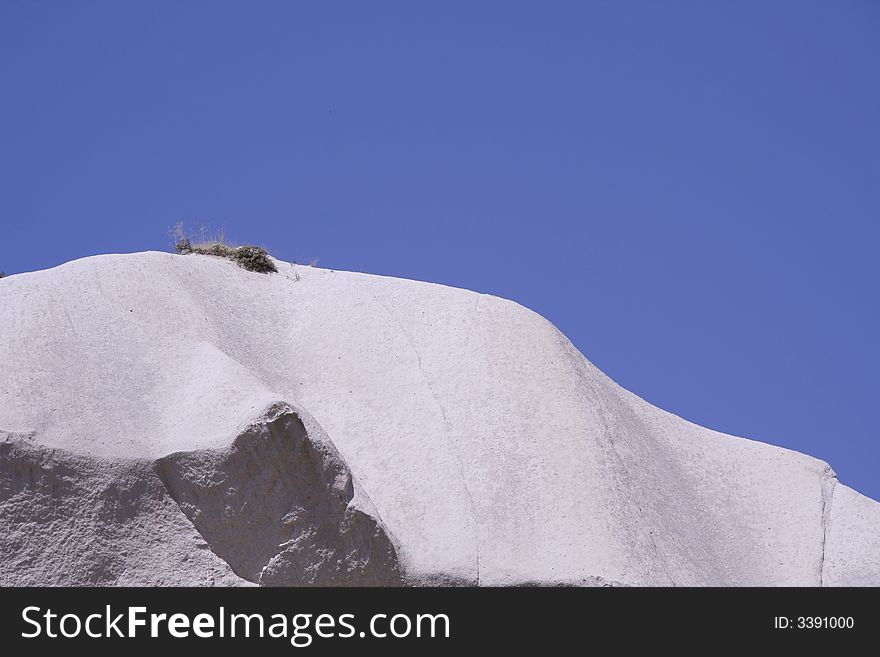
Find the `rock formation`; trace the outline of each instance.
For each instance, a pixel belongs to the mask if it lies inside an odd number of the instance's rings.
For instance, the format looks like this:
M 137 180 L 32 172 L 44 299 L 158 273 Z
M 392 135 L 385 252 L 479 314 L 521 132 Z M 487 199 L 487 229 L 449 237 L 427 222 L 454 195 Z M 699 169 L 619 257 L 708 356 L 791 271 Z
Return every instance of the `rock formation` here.
M 277 263 L 279 274 L 253 274 L 222 258 L 151 253 L 90 257 L 52 269 L 0 279 L 0 584 L 7 585 L 618 585 L 880 585 L 880 505 L 839 483 L 827 463 L 788 450 L 704 429 L 650 405 L 606 378 L 548 321 L 511 301 L 438 285 Z

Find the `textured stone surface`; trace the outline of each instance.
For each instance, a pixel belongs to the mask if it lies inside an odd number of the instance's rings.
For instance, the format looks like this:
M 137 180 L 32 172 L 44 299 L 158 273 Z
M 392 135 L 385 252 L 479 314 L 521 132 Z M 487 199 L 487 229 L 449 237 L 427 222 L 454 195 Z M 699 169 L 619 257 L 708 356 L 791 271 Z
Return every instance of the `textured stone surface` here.
M 650 405 L 607 379 L 548 321 L 511 301 L 437 285 L 278 263 L 279 274 L 260 275 L 213 257 L 147 253 L 87 258 L 50 270 L 0 279 L 0 547 L 0 584 L 205 584 L 761 585 L 880 584 L 880 505 L 840 485 L 827 463 L 801 454 L 698 427 Z
M 158 460 L 158 473 L 173 498 L 216 553 L 240 576 L 263 585 L 358 585 L 363 586 L 400 585 L 400 578 L 395 551 L 383 529 L 373 516 L 350 504 L 356 493 L 351 474 L 330 443 L 314 433 L 308 435 L 301 420 L 289 406 L 278 403 L 268 410 L 266 416 L 246 429 L 228 448 L 175 453 Z
M 106 460 L 43 447 L 7 435 L 0 445 L 0 563 L 0 585 L 237 585 L 243 583 L 222 559 L 217 557 L 171 498 L 148 460 Z

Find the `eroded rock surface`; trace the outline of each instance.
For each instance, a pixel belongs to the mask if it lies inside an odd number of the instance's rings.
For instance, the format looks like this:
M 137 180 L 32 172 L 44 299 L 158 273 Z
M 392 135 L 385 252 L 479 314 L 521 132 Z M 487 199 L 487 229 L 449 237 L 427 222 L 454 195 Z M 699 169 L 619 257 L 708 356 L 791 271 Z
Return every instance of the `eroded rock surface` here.
M 352 585 L 365 586 L 400 585 L 400 576 L 394 548 L 378 520 L 351 505 L 355 487 L 350 472 L 334 448 L 323 440 L 310 440 L 299 417 L 287 405 L 275 405 L 261 421 L 252 424 L 226 449 L 176 453 L 158 460 L 158 472 L 173 497 L 211 547 L 240 577 L 264 585 Z
M 0 563 L 0 585 L 32 586 L 45 585 L 165 585 L 169 586 L 238 585 L 243 581 L 212 551 L 178 507 L 155 472 L 154 464 L 147 460 L 102 460 L 39 446 L 26 438 L 6 436 L 0 443 Z
M 0 453 L 0 585 L 238 585 L 252 583 L 266 586 L 319 585 L 393 586 L 401 583 L 395 550 L 380 521 L 354 505 L 356 482 L 326 436 L 310 437 L 295 410 L 279 402 L 246 428 L 227 448 L 179 452 L 157 459 L 96 459 L 34 444 L 31 436 L 5 434 Z
M 150 584 L 661 585 L 880 585 L 880 505 L 839 483 L 828 463 L 804 454 L 702 428 L 655 407 L 620 387 L 595 367 L 549 321 L 509 300 L 439 285 L 278 263 L 278 274 L 255 274 L 217 257 L 146 253 L 86 258 L 49 270 L 0 279 L 0 550 L 0 582 L 8 584 Z

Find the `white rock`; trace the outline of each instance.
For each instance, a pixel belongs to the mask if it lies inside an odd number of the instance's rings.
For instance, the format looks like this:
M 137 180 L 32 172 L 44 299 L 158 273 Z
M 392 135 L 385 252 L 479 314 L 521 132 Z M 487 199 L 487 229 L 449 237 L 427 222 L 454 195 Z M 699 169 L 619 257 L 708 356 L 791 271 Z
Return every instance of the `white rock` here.
M 880 585 L 880 505 L 838 484 L 828 464 L 796 452 L 703 429 L 650 405 L 603 376 L 549 321 L 510 301 L 438 285 L 278 263 L 279 274 L 252 274 L 221 258 L 151 253 L 90 257 L 50 270 L 0 279 L 0 551 L 0 584 L 389 584 Z

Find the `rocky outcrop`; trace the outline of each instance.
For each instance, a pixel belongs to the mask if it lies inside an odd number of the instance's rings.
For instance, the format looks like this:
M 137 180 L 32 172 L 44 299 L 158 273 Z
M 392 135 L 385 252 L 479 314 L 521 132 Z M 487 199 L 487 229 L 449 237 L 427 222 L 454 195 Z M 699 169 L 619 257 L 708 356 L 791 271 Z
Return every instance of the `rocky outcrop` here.
M 400 585 L 400 575 L 394 547 L 379 519 L 353 505 L 355 486 L 351 473 L 328 440 L 308 435 L 300 417 L 286 404 L 274 405 L 261 420 L 248 427 L 227 449 L 175 453 L 158 460 L 158 473 L 173 498 L 214 551 L 242 578 L 262 585 L 275 586 L 336 585 L 387 586 Z
M 385 530 L 332 444 L 318 430 L 310 436 L 298 414 L 288 404 L 274 404 L 225 448 L 177 452 L 158 459 L 95 459 L 33 444 L 32 436 L 8 434 L 0 445 L 0 533 L 0 585 L 238 585 L 251 583 L 267 586 L 393 586 L 401 583 L 395 549 Z
M 214 553 L 177 506 L 156 474 L 153 462 L 141 459 L 97 459 L 35 444 L 31 437 L 6 434 L 0 443 L 0 558 L 0 586 L 88 585 L 173 586 L 239 585 L 244 582 Z
M 547 320 L 510 301 L 444 286 L 278 263 L 278 274 L 254 274 L 216 257 L 148 253 L 90 258 L 0 281 L 0 446 L 0 549 L 0 582 L 8 584 L 531 585 L 880 585 L 880 505 L 839 483 L 828 463 L 792 451 L 711 431 L 656 408 L 607 379 Z

